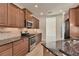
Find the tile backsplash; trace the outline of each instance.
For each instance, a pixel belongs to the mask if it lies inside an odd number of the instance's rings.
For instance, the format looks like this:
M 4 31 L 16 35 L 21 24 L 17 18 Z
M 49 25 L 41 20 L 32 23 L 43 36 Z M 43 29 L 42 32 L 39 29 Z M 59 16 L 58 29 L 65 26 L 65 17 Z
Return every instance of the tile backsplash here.
M 23 28 L 22 31 L 26 31 L 33 34 L 37 33 L 41 33 L 40 29 L 29 29 Z
M 0 40 L 11 38 L 21 36 L 21 31 L 26 31 L 30 33 L 37 34 L 35 33 L 40 33 L 41 32 L 40 29 L 31 29 L 21 28 L 23 29 L 19 28 L 5 28 L 1 27 L 3 28 L 0 27 Z
M 21 36 L 20 31 L 20 29 L 16 28 L 0 28 L 0 40 L 11 38 L 19 36 Z

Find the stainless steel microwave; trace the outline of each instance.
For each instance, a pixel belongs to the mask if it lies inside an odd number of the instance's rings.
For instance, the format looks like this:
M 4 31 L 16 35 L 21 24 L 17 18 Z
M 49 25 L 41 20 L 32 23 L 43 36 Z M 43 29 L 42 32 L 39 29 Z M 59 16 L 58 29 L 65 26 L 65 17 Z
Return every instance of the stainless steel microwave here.
M 31 21 L 26 21 L 25 19 L 25 25 L 24 26 L 28 28 L 32 28 L 33 22 Z

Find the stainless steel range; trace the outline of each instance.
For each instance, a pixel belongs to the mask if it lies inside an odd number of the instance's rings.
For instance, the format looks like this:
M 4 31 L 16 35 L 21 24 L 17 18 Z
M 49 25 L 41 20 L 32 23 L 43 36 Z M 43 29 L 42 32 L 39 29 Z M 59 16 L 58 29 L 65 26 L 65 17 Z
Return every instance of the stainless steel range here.
M 28 46 L 29 44 L 28 48 L 29 46 L 29 51 L 33 50 L 35 48 L 36 44 L 36 38 L 35 34 L 31 34 L 27 32 L 21 32 L 21 36 L 24 36 L 29 38 L 29 42 Z
M 36 39 L 35 35 L 31 36 L 29 38 L 30 43 L 29 41 L 30 45 L 30 51 L 34 49 L 36 45 Z

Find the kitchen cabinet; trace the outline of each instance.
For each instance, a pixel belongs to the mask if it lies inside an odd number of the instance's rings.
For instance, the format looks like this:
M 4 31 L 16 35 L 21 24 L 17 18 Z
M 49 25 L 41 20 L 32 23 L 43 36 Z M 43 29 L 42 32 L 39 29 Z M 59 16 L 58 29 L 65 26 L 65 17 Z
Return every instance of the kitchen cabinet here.
M 76 26 L 79 26 L 79 15 L 78 17 L 79 13 L 79 6 L 78 6 L 74 8 L 71 8 L 69 11 L 69 15 L 70 23 Z
M 28 38 L 22 38 L 22 39 L 15 42 L 13 42 L 13 55 L 16 56 L 21 56 L 25 55 L 28 51 Z
M 8 9 L 7 8 L 8 4 L 6 3 L 0 3 L 0 26 L 7 26 L 7 13 Z
M 24 14 L 23 10 L 16 6 L 17 5 L 12 4 L 8 4 L 8 26 L 17 27 L 24 27 Z
M 27 21 L 31 21 L 32 19 L 32 11 L 31 13 L 28 9 L 24 8 L 23 7 L 24 15 L 24 19 Z
M 22 9 L 15 5 L 11 3 L 0 3 L 0 26 L 14 27 L 24 27 L 24 13 Z
M 39 20 L 37 18 L 36 23 L 36 29 L 39 29 Z
M 23 17 L 26 19 L 26 22 L 29 21 L 33 22 L 32 23 L 32 28 L 30 29 L 39 29 L 39 20 L 33 16 L 32 17 L 32 13 L 27 9 L 22 9 L 24 10 L 24 14 L 27 16 Z
M 4 45 L 0 46 L 0 56 L 12 56 L 12 43 L 11 43 Z
M 0 56 L 12 56 L 12 48 L 8 49 L 0 53 Z
M 14 41 L 10 43 L 6 43 L 6 44 L 0 46 L 0 56 L 23 56 L 27 54 L 28 52 L 28 48 L 29 50 L 28 45 L 29 47 L 28 42 L 28 38 L 26 37 L 21 38 L 20 40 Z
M 19 27 L 24 27 L 24 13 L 22 9 L 18 8 L 17 9 L 17 13 L 16 22 L 16 26 Z
M 32 19 L 32 13 L 27 9 L 26 8 L 26 13 L 27 17 L 26 15 L 27 20 L 31 21 Z
M 18 18 L 19 27 L 24 27 L 24 13 L 22 9 L 19 9 L 19 20 Z
M 32 18 L 33 26 L 32 28 L 35 29 L 39 29 L 39 20 L 36 18 L 34 17 Z
M 0 26 L 14 27 L 24 27 L 24 21 L 25 19 L 27 23 L 27 21 L 32 21 L 33 23 L 32 29 L 38 29 L 39 27 L 39 20 L 32 16 L 32 14 L 27 8 L 25 11 L 14 4 L 12 3 L 3 3 L 1 4 L 0 5 Z
M 42 33 L 40 33 L 36 35 L 36 41 L 37 43 L 36 44 L 40 43 L 42 39 Z
M 12 26 L 15 27 L 16 25 L 16 18 L 18 11 L 17 13 L 17 8 L 12 4 L 8 4 L 8 26 Z

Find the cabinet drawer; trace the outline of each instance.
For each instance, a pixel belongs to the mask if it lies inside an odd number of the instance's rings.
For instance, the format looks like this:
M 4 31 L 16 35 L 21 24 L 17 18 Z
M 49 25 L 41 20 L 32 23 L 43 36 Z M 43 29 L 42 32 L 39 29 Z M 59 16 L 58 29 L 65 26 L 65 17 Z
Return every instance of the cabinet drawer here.
M 0 46 L 0 52 L 4 51 L 10 48 L 12 48 L 12 43 L 8 43 L 10 44 L 7 44 Z
M 0 56 L 12 56 L 12 48 L 10 48 L 0 53 Z

